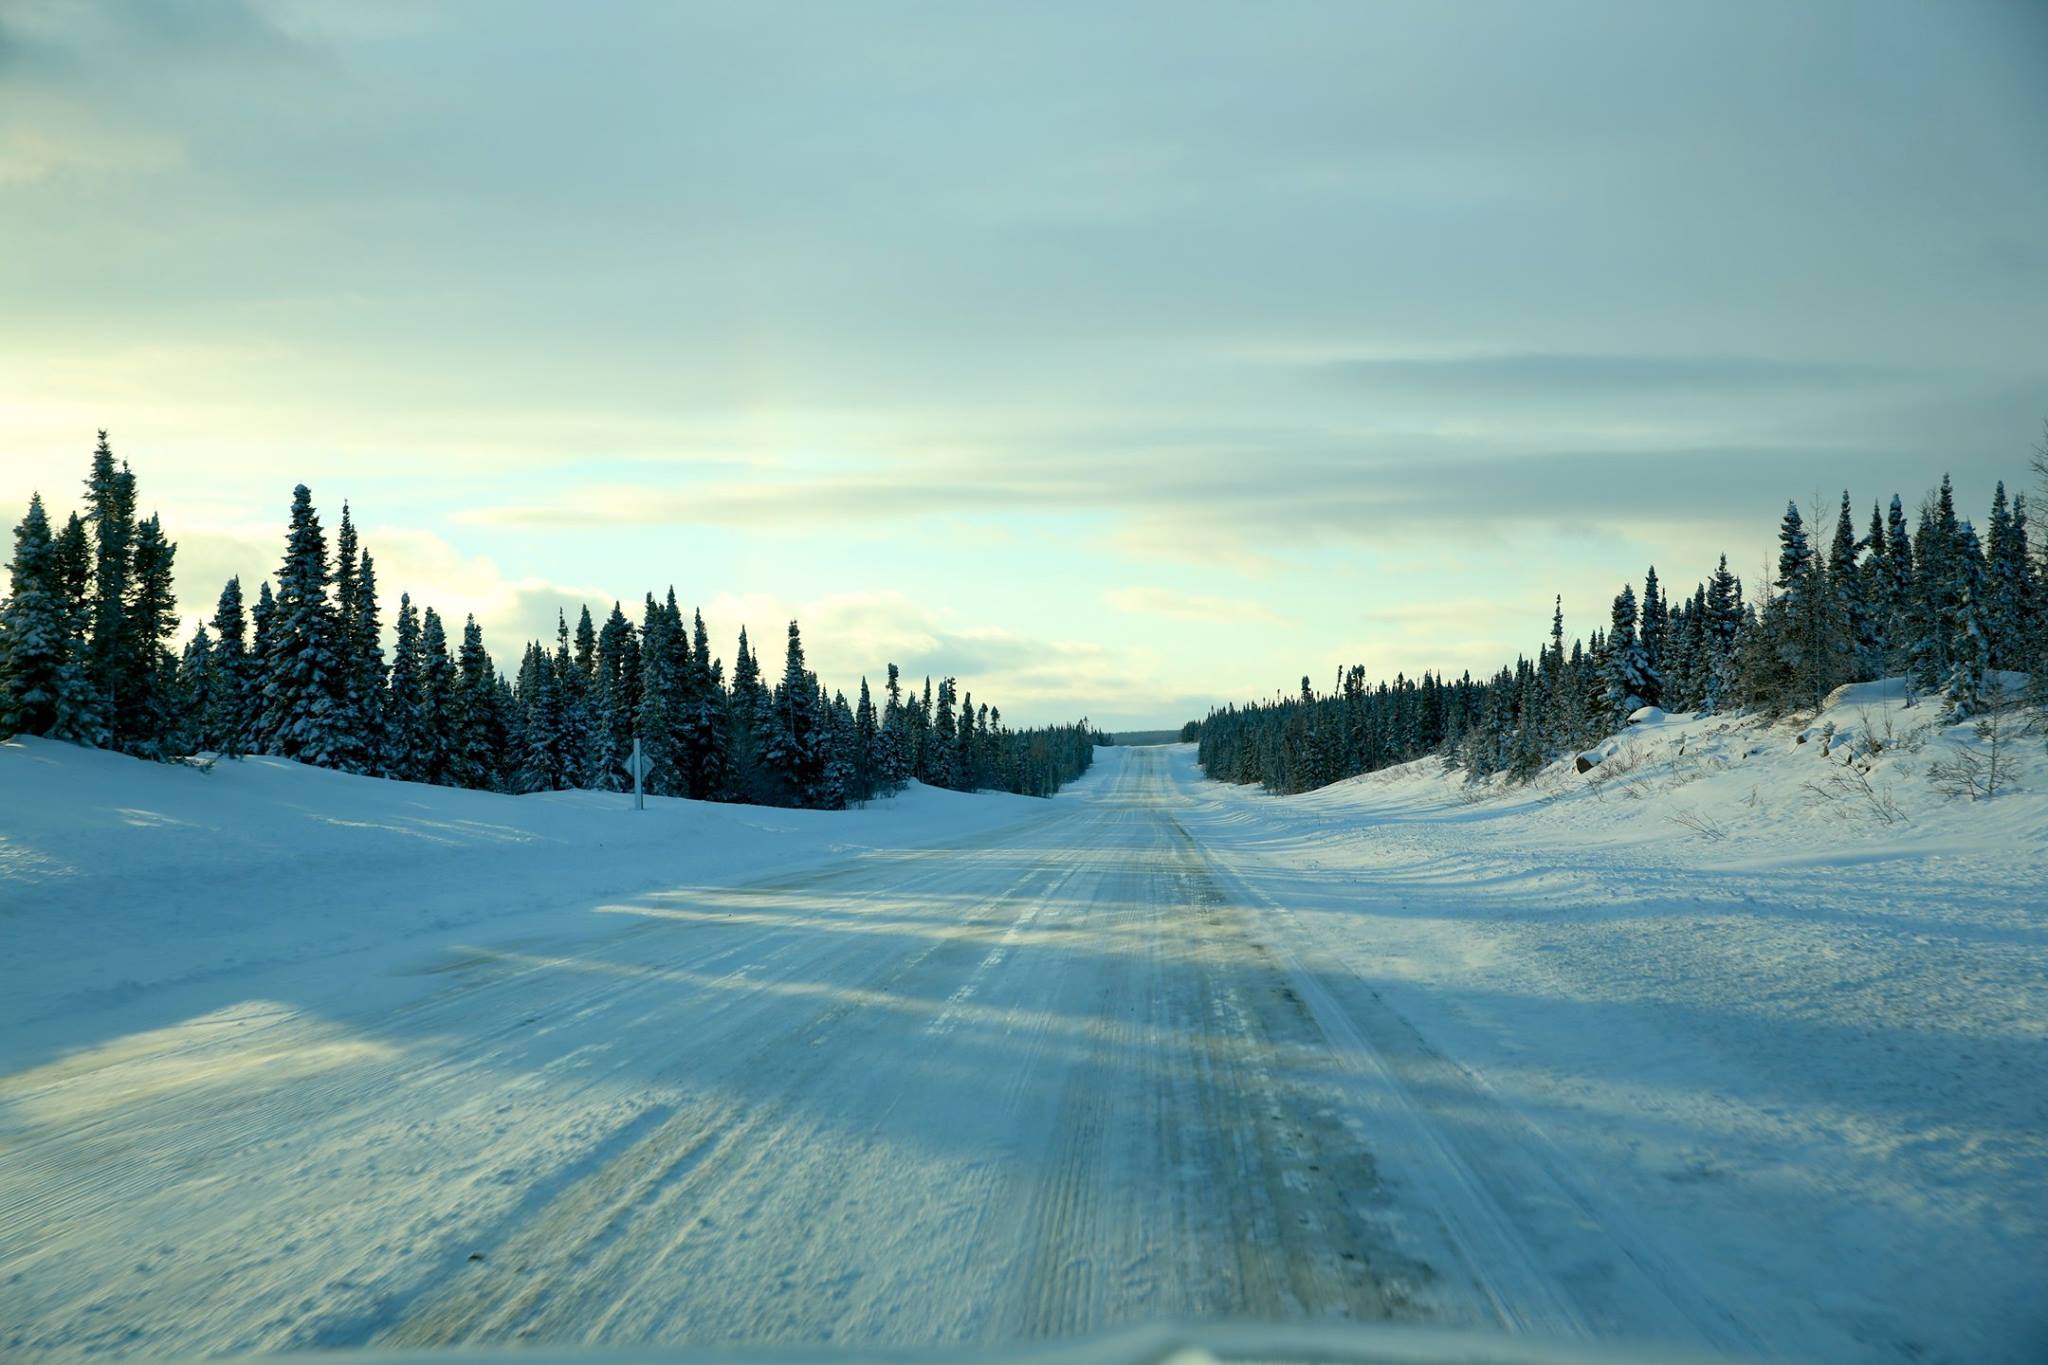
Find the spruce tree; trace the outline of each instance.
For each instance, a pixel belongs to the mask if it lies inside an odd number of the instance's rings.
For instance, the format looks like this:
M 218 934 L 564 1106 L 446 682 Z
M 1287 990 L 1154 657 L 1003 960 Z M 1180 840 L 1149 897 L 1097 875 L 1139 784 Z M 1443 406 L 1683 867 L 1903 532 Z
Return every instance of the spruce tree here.
M 880 718 L 876 765 L 879 790 L 891 796 L 900 790 L 910 775 L 906 711 L 902 701 L 899 666 L 891 662 L 887 667 L 885 704 Z
M 1605 713 L 1613 725 L 1624 723 L 1633 711 L 1650 703 L 1645 700 L 1645 690 L 1654 690 L 1653 676 L 1637 633 L 1638 612 L 1633 588 L 1625 584 L 1622 592 L 1614 599 L 1608 643 Z M 1505 734 L 1507 726 L 1503 722 L 1494 733 Z
M 765 735 L 763 758 L 785 800 L 796 805 L 818 805 L 824 758 L 816 685 L 807 670 L 797 621 L 789 623 L 782 681 L 775 694 L 775 722 Z
M 337 722 L 343 671 L 336 624 L 327 591 L 330 580 L 325 539 L 305 484 L 295 487 L 285 558 L 278 575 L 278 588 L 270 621 L 265 704 L 265 727 L 276 755 L 320 766 L 333 766 L 342 741 Z
M 1883 672 L 1887 675 L 1907 673 L 1912 667 L 1916 592 L 1914 552 L 1901 497 L 1894 493 L 1886 513 L 1883 598 L 1885 653 Z
M 668 615 L 650 593 L 646 596 L 640 636 L 640 674 L 636 729 L 649 772 L 642 789 L 654 795 L 688 796 L 688 775 L 681 767 L 674 718 L 680 711 L 683 680 L 675 675 L 677 653 L 666 637 L 673 628 Z
M 219 744 L 215 727 L 222 712 L 219 697 L 225 685 L 225 678 L 219 664 L 213 639 L 203 622 L 187 642 L 177 671 L 182 715 L 177 728 L 180 744 L 179 752 L 219 753 Z
M 627 764 L 631 755 L 639 693 L 640 653 L 638 640 L 619 603 L 615 603 L 598 635 L 595 649 L 596 709 L 605 751 L 601 784 L 607 790 L 622 791 L 631 790 L 631 777 Z
M 444 623 L 434 608 L 428 607 L 423 612 L 420 636 L 420 716 L 423 724 L 422 743 L 423 780 L 439 785 L 454 785 L 453 763 L 457 723 L 455 689 L 455 665 L 448 646 Z
M 428 722 L 426 706 L 425 661 L 420 619 L 409 594 L 403 594 L 395 622 L 395 641 L 384 706 L 390 750 L 389 772 L 392 777 L 415 782 L 430 781 Z
M 26 515 L 14 530 L 14 549 L 9 568 L 9 596 L 0 609 L 0 734 L 26 733 L 79 743 L 97 743 L 97 708 L 85 674 L 83 653 L 77 644 L 58 551 L 40 495 L 32 495 Z
M 852 768 L 851 789 L 855 800 L 864 802 L 874 795 L 878 780 L 880 727 L 866 677 L 862 676 L 858 699 L 853 715 Z
M 717 800 L 727 793 L 732 783 L 733 764 L 725 694 L 719 665 L 710 652 L 707 631 L 700 611 L 693 614 L 692 641 L 689 657 L 689 711 L 687 717 L 692 765 L 690 795 L 698 799 Z
M 466 616 L 456 667 L 453 741 L 450 760 L 450 779 L 453 785 L 476 789 L 495 789 L 499 784 L 508 737 L 500 706 L 495 669 L 484 644 L 481 630 L 473 615 Z
M 1645 679 L 1646 689 L 1641 694 L 1646 705 L 1662 704 L 1663 678 L 1669 619 L 1668 607 L 1653 564 L 1647 569 L 1641 605 L 1638 636 L 1644 656 L 1646 672 Z
M 1988 542 L 1985 547 L 1986 569 L 1985 597 L 1981 617 L 1989 648 L 1989 666 L 1998 669 L 2024 670 L 2027 666 L 2025 642 L 2031 582 L 2024 496 L 2009 505 L 2002 480 L 1997 484 L 1993 499 Z
M 596 630 L 587 603 L 581 607 L 575 638 L 575 664 L 589 683 L 596 684 Z
M 514 688 L 519 705 L 520 767 L 515 789 L 524 793 L 558 790 L 568 785 L 565 757 L 566 745 L 562 690 L 553 661 L 537 640 L 528 642 Z
M 359 583 L 359 544 L 349 505 L 345 500 L 335 534 L 334 567 L 332 582 L 333 623 L 338 666 L 334 684 L 334 738 L 332 763 L 341 770 L 356 773 L 373 772 L 373 758 L 367 751 L 363 722 L 363 698 L 356 666 L 355 624 Z
M 211 624 L 214 632 L 213 663 L 216 682 L 208 698 L 212 708 L 203 723 L 215 751 L 223 757 L 239 757 L 246 752 L 252 726 L 251 715 L 261 698 L 250 655 L 240 579 L 234 576 L 223 586 Z
M 119 692 L 127 699 L 117 714 L 116 739 L 125 752 L 162 761 L 175 756 L 180 746 L 183 708 L 178 697 L 178 660 L 165 646 L 177 629 L 173 569 L 176 547 L 163 534 L 159 518 L 153 514 L 135 527 L 131 555 L 131 594 L 121 618 L 125 638 L 119 651 L 124 673 Z
M 1908 617 L 1910 674 L 1915 691 L 1926 696 L 1944 692 L 1955 660 L 1954 626 L 1960 611 L 1962 565 L 1958 563 L 1959 526 L 1955 513 L 1950 479 L 1945 474 L 1937 493 L 1923 503 L 1913 539 L 1913 589 Z
M 387 712 L 388 674 L 381 639 L 382 631 L 373 556 L 363 551 L 358 569 L 353 608 L 346 619 L 347 674 L 362 771 L 378 776 L 389 776 L 393 765 Z
M 1817 706 L 1836 682 L 1836 650 L 1846 637 L 1837 624 L 1825 574 L 1811 548 L 1796 503 L 1789 502 L 1781 526 L 1773 634 L 1776 640 L 1779 665 L 1757 699 L 1775 710 L 1796 706 Z
M 1888 542 L 1882 511 L 1873 501 L 1869 530 L 1861 546 L 1866 552 L 1857 570 L 1857 594 L 1861 611 L 1855 623 L 1853 653 L 1857 675 L 1865 681 L 1885 677 L 1889 662 L 1889 629 L 1894 607 L 1891 597 L 1891 573 L 1888 561 Z
M 1724 553 L 1707 585 L 1704 631 L 1707 648 L 1700 710 L 1714 714 L 1735 701 L 1733 680 L 1736 647 L 1744 619 L 1739 580 L 1729 571 Z
M 947 677 L 940 680 L 933 710 L 931 728 L 925 744 L 929 751 L 930 780 L 933 785 L 953 790 L 959 786 L 956 707 L 958 695 L 954 678 Z
M 95 695 L 101 725 L 117 738 L 126 733 L 119 714 L 129 700 L 120 693 L 137 671 L 128 653 L 133 637 L 126 627 L 135 531 L 136 490 L 134 477 L 125 464 L 117 468 L 104 430 L 100 431 L 87 483 L 87 523 L 93 538 L 93 571 L 89 620 L 88 679 Z
M 250 752 L 265 754 L 274 752 L 274 734 L 269 725 L 268 700 L 271 676 L 275 665 L 273 624 L 276 613 L 275 599 L 268 578 L 259 581 L 259 594 L 250 614 L 252 634 L 249 666 L 250 706 L 247 731 Z
M 1831 597 L 1827 627 L 1831 637 L 1824 642 L 1829 672 L 1835 681 L 1864 681 L 1875 675 L 1866 671 L 1864 655 L 1858 644 L 1868 635 L 1867 610 L 1863 595 L 1863 579 L 1858 561 L 1859 543 L 1855 533 L 1850 494 L 1844 490 L 1826 566 L 1826 581 Z
M 558 643 L 551 667 L 560 715 L 559 761 L 561 786 L 566 789 L 582 789 L 597 786 L 603 755 L 594 722 L 589 673 L 572 651 L 565 615 L 558 611 Z M 584 628 L 590 625 L 587 608 L 580 621 Z M 594 632 L 591 632 L 591 651 L 594 656 Z
M 1992 645 L 1986 627 L 1988 597 L 1984 552 L 1972 525 L 1966 520 L 1959 522 L 1954 550 L 1953 574 L 1954 582 L 1947 631 L 1950 659 L 1944 690 L 1945 717 L 1954 722 L 1978 712 L 1985 695 Z

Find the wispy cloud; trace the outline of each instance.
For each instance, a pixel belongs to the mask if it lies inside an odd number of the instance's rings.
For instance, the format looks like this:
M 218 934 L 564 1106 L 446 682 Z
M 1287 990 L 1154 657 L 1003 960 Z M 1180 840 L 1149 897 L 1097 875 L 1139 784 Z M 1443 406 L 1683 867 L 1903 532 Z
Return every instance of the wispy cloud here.
M 1735 355 L 1521 353 L 1351 359 L 1324 362 L 1314 371 L 1362 388 L 1476 397 L 1486 401 L 1532 393 L 1580 402 L 1589 397 L 1665 397 L 1675 393 L 1728 395 L 1870 384 L 1899 378 L 1897 370 L 1887 366 Z
M 1192 594 L 1154 586 L 1130 586 L 1105 592 L 1104 599 L 1118 611 L 1156 615 L 1203 624 L 1257 623 L 1290 626 L 1297 623 L 1258 600 Z

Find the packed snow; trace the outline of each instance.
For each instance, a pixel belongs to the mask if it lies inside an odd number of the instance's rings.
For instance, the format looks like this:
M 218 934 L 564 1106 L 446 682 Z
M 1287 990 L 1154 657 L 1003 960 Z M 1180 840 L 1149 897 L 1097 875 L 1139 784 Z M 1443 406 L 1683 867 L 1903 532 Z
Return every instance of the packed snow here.
M 27 739 L 0 747 L 0 1354 L 48 1359 L 496 1341 L 911 1344 L 1003 1341 L 1171 1319 L 1307 1317 L 1432 1323 L 1798 1359 L 2033 1360 L 2048 1338 L 2048 760 L 2009 718 L 1999 790 L 1972 800 L 1990 741 L 1875 683 L 1794 724 L 1656 713 L 1525 787 L 1472 787 L 1428 761 L 1285 799 L 1203 780 L 1190 745 L 1103 749 L 1093 772 L 1053 801 L 913 789 L 855 812 L 796 812 L 583 794 L 512 797 L 385 782 L 256 758 L 201 772 Z

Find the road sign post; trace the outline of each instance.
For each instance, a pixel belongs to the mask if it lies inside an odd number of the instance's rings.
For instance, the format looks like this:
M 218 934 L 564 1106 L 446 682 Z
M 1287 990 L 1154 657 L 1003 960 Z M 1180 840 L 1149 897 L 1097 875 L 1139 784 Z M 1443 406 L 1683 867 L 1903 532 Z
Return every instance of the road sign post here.
M 633 777 L 634 810 L 644 810 L 643 779 L 645 769 L 640 739 L 636 736 L 633 742 L 633 750 L 630 764 Z

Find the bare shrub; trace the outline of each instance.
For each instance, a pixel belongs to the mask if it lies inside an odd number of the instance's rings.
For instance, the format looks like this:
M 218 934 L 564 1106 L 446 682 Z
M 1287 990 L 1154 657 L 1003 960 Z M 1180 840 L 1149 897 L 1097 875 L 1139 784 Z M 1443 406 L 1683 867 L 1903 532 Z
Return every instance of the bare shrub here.
M 1703 811 L 1686 809 L 1670 813 L 1666 818 L 1673 823 L 1691 831 L 1712 842 L 1719 842 L 1728 836 L 1728 828 Z
M 1860 815 L 1876 819 L 1887 825 L 1905 822 L 1907 817 L 1897 803 L 1891 784 L 1873 783 L 1869 774 L 1860 764 L 1848 763 L 1833 770 L 1827 777 L 1802 784 L 1802 789 L 1843 816 Z
M 1937 792 L 1950 799 L 1988 800 L 2013 783 L 2015 776 L 2015 761 L 2011 751 L 2014 707 L 2009 695 L 2002 687 L 1984 700 L 1983 707 L 1971 728 L 1973 738 L 1956 746 L 1946 757 L 1929 762 L 1927 772 Z

